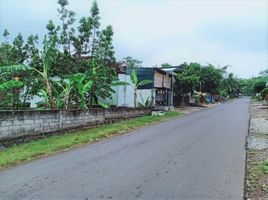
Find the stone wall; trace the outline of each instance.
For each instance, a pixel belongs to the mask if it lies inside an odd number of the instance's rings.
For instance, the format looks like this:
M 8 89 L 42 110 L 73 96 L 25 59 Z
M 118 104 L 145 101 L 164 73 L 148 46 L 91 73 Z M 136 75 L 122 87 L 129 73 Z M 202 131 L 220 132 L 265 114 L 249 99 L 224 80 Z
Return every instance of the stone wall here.
M 130 118 L 147 115 L 151 113 L 151 109 L 131 108 L 114 108 L 110 109 L 98 109 L 76 110 L 59 110 L 27 111 L 0 111 L 0 144 L 7 140 L 14 138 L 24 137 L 28 135 L 40 135 L 49 133 L 53 133 L 73 129 L 92 126 Z

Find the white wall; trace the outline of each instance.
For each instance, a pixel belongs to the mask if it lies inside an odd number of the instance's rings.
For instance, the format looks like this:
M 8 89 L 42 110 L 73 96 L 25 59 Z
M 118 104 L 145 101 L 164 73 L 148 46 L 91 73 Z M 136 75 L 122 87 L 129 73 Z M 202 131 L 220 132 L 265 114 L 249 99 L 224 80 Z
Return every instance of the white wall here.
M 133 107 L 134 107 L 134 89 L 131 85 L 131 82 L 130 75 L 120 74 L 118 76 L 119 81 L 123 81 L 127 83 L 129 83 L 129 85 L 125 86 L 117 86 L 113 87 L 113 91 L 114 90 L 117 92 L 114 94 L 112 94 L 112 105 L 118 106 Z
M 155 101 L 155 90 L 153 89 L 141 89 L 137 90 L 137 103 L 139 102 L 143 104 L 147 99 L 148 98 L 151 102 L 151 100 Z M 155 105 L 155 102 L 153 102 L 153 105 Z

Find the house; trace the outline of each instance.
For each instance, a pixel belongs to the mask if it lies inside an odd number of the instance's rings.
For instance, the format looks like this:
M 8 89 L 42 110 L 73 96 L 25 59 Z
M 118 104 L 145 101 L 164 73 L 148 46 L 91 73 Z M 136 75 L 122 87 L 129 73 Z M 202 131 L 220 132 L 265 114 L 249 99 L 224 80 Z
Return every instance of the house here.
M 145 80 L 151 80 L 151 83 L 144 85 L 138 87 L 137 94 L 137 102 L 138 102 L 142 104 L 147 100 L 152 101 L 152 105 L 157 108 L 169 106 L 173 106 L 173 91 L 174 79 L 172 74 L 163 70 L 160 68 L 135 68 L 135 69 L 137 73 L 137 77 L 139 82 Z M 133 69 L 127 69 L 127 74 L 131 74 L 131 73 Z
M 190 92 L 186 93 L 183 92 L 180 87 L 179 84 L 174 84 L 176 83 L 176 79 L 175 78 L 178 72 L 179 72 L 183 69 L 182 68 L 181 66 L 171 66 L 169 67 L 162 67 L 161 69 L 167 72 L 168 73 L 173 75 L 173 80 L 174 78 L 173 84 L 174 82 L 173 91 L 173 105 L 176 106 L 187 106 L 191 103 L 194 103 L 194 99 L 191 97 L 191 93 Z
M 119 107 L 134 107 L 134 89 L 131 82 L 131 74 L 132 70 L 135 70 L 137 74 L 138 82 L 145 80 L 151 80 L 151 83 L 138 87 L 137 92 L 137 103 L 144 105 L 146 101 L 150 101 L 153 107 L 158 108 L 164 108 L 169 106 L 173 106 L 173 87 L 175 79 L 172 73 L 167 72 L 159 68 L 130 68 L 122 67 L 121 70 L 117 71 L 118 76 L 118 80 L 128 83 L 130 85 L 118 86 L 112 87 L 115 92 L 112 96 L 112 100 L 111 105 Z
M 117 75 L 118 81 L 127 83 L 126 85 L 118 86 L 113 86 L 112 89 L 116 92 L 112 94 L 110 105 L 118 107 L 134 107 L 134 89 L 132 85 L 131 86 L 131 81 L 130 74 L 127 74 L 126 72 L 127 67 L 125 63 L 123 62 L 119 63 L 118 62 L 118 67 L 116 71 L 117 73 Z

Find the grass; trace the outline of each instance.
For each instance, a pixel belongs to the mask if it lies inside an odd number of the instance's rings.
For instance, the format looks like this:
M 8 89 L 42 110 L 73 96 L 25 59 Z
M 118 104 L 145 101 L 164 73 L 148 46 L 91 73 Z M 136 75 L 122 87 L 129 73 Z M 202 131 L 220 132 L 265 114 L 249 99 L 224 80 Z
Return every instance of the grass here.
M 0 169 L 6 168 L 20 163 L 30 161 L 37 158 L 44 156 L 53 154 L 57 152 L 64 151 L 86 144 L 98 141 L 104 138 L 109 137 L 116 134 L 121 134 L 129 131 L 146 125 L 153 124 L 159 122 L 166 121 L 169 119 L 179 116 L 181 114 L 178 112 L 168 112 L 162 116 L 146 116 L 133 119 L 116 123 L 109 125 L 104 125 L 94 128 L 75 132 L 71 132 L 42 139 L 28 143 L 8 148 L 4 151 L 0 151 Z
M 268 160 L 267 160 L 263 162 L 262 162 L 260 166 L 262 173 L 267 174 L 268 174 Z
M 268 194 L 268 180 L 268 160 L 263 160 L 263 157 L 266 157 L 266 151 L 258 150 L 247 150 L 248 157 L 247 164 L 247 174 L 246 178 L 247 190 L 247 194 L 249 199 L 262 199 L 260 198 L 266 199 Z

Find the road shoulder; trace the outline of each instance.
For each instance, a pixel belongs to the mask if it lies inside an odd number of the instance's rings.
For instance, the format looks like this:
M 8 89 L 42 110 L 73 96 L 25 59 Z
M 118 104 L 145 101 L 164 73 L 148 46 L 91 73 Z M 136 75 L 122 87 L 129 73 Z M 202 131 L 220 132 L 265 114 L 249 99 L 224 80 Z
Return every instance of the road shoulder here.
M 250 114 L 249 133 L 247 141 L 247 150 L 246 171 L 245 194 L 245 199 L 251 200 L 268 199 L 268 107 L 261 104 L 263 103 L 253 100 L 252 99 L 250 106 Z

